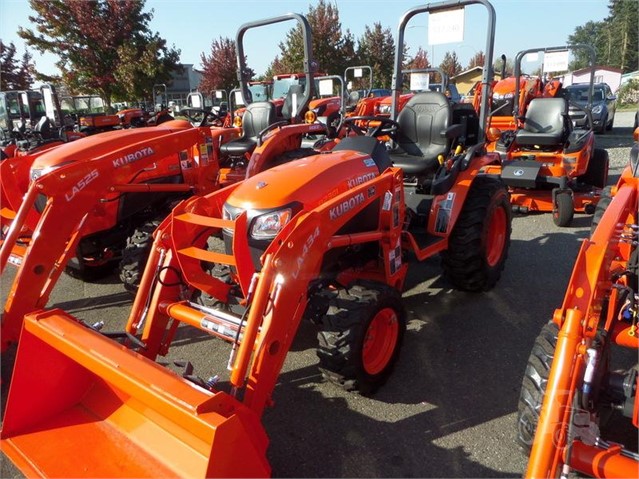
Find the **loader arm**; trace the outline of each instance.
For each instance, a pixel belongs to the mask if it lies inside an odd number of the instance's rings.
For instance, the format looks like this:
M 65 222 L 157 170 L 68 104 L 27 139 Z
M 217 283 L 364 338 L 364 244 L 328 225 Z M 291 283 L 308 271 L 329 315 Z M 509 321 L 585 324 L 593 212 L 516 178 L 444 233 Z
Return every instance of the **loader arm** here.
M 248 312 L 241 328 L 242 336 L 237 353 L 231 356 L 231 386 L 236 391 L 245 389 L 244 400 L 246 405 L 260 416 L 267 405 L 281 368 L 306 308 L 307 294 L 312 281 L 319 280 L 323 257 L 330 249 L 366 242 L 379 242 L 381 259 L 377 270 L 368 272 L 370 278 L 401 289 L 407 268 L 397 251 L 400 246 L 404 208 L 401 169 L 390 168 L 378 177 L 329 200 L 313 210 L 301 212 L 283 228 L 262 256 L 263 265 L 260 272 L 254 272 L 246 240 L 239 234 L 234 235 L 233 256 L 206 251 L 206 233 L 221 228 L 234 228 L 238 231 L 246 231 L 244 214 L 232 221 L 220 219 L 222 204 L 231 191 L 221 190 L 205 197 L 185 201 L 156 232 L 152 261 L 148 263 L 127 327 L 129 334 L 140 334 L 146 348 L 138 352 L 152 359 L 168 351 L 177 322 L 183 322 L 223 338 L 211 324 L 216 321 L 211 312 L 199 310 L 182 293 L 186 286 L 224 299 L 225 284 L 202 271 L 201 262 L 205 260 L 227 262 L 237 268 L 248 303 Z M 380 217 L 377 230 L 342 235 L 335 234 L 356 215 L 376 200 L 380 202 Z M 353 200 L 362 201 L 355 207 L 336 217 L 335 208 L 346 203 L 355 204 Z
M 32 182 L 25 198 L 16 214 L 0 250 L 0 271 L 3 271 L 10 259 L 13 264 L 20 264 L 6 303 L 2 320 L 2 349 L 9 343 L 17 340 L 22 317 L 27 313 L 45 306 L 52 289 L 68 261 L 75 254 L 75 247 L 82 231 L 82 224 L 94 208 L 110 193 L 140 188 L 140 185 L 129 185 L 130 180 L 136 173 L 159 159 L 185 151 L 190 153 L 192 148 L 204 142 L 204 133 L 194 128 L 169 133 L 117 149 L 88 161 L 81 161 L 65 166 Z M 46 204 L 38 221 L 31 240 L 23 255 L 16 243 L 39 194 L 47 197 Z M 182 184 L 167 185 L 159 184 L 142 185 L 143 191 L 188 191 L 190 186 Z
M 525 478 L 555 477 L 560 471 L 561 464 L 566 463 L 582 472 L 599 477 L 627 477 L 637 473 L 637 462 L 624 456 L 619 447 L 602 448 L 577 441 L 570 446 L 567 438 L 576 391 L 583 379 L 588 360 L 587 350 L 592 346 L 597 331 L 605 330 L 612 341 L 621 346 L 639 349 L 639 341 L 634 330 L 636 326 L 620 321 L 614 315 L 617 293 L 614 282 L 623 281 L 623 273 L 630 257 L 633 239 L 636 235 L 631 226 L 637 224 L 637 213 L 639 194 L 636 178 L 632 178 L 628 168 L 620 181 L 615 195 L 590 239 L 584 240 L 577 257 L 562 307 L 554 312 L 553 320 L 559 328 L 554 356 L 551 366 L 538 424 Z M 608 297 L 608 310 L 604 307 Z

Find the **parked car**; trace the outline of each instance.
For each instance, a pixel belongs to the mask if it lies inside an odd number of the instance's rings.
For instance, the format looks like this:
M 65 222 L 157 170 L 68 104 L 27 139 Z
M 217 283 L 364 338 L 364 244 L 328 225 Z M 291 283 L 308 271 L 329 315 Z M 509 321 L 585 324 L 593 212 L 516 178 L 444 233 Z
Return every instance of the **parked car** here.
M 594 88 L 592 102 L 592 111 L 593 129 L 597 132 L 603 133 L 606 130 L 612 130 L 616 108 L 616 97 L 612 92 L 608 84 L 604 83 L 595 83 Z M 589 83 L 579 83 L 566 86 L 565 88 L 569 101 L 581 107 L 587 106 Z M 586 116 L 585 112 L 575 106 L 571 106 L 569 110 L 569 115 L 571 119 L 576 126 L 583 126 L 586 122 Z

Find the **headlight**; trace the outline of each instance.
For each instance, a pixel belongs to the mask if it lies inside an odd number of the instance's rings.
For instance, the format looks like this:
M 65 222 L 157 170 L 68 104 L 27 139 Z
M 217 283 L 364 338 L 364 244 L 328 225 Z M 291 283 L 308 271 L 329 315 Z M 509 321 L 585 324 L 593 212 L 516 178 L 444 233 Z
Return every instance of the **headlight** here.
M 598 115 L 602 113 L 603 109 L 603 105 L 601 104 L 597 104 L 599 105 L 594 106 L 592 110 L 592 114 Z
M 30 181 L 34 181 L 45 175 L 46 175 L 72 162 L 73 161 L 68 161 L 54 166 L 50 166 L 42 168 L 30 168 Z
M 264 214 L 255 218 L 251 231 L 251 236 L 256 239 L 271 239 L 275 237 L 292 217 L 292 210 L 289 208 Z
M 379 114 L 390 114 L 391 110 L 391 105 L 389 104 L 383 104 L 378 106 L 378 110 Z

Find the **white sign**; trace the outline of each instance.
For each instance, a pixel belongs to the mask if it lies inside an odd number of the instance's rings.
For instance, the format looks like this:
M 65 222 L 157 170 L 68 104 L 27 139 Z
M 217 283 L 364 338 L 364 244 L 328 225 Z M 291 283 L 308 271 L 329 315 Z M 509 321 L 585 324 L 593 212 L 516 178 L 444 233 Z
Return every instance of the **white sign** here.
M 544 61 L 543 70 L 545 73 L 552 72 L 556 72 L 567 71 L 568 69 L 569 52 L 565 50 L 566 51 L 550 52 L 544 54 Z
M 464 9 L 447 10 L 430 14 L 428 18 L 428 43 L 432 45 L 459 42 L 463 42 L 464 26 Z
M 363 75 L 363 69 L 359 68 L 355 68 L 357 69 L 354 69 L 354 77 L 357 78 L 361 78 Z
M 320 96 L 329 96 L 333 95 L 333 80 L 331 79 L 326 79 L 324 80 L 320 80 L 319 83 L 319 92 Z
M 215 91 L 215 96 L 218 100 L 219 99 L 223 98 L 223 92 L 219 90 Z
M 412 73 L 410 77 L 410 91 L 429 91 L 429 73 Z
M 241 91 L 236 91 L 235 93 L 234 91 L 235 99 L 235 104 L 238 105 L 244 105 L 244 104 Z

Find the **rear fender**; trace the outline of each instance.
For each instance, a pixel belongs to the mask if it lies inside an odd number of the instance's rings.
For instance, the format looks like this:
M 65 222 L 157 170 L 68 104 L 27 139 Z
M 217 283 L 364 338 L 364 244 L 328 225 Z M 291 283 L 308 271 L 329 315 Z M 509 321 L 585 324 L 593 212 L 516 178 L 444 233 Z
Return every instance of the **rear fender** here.
M 257 146 L 252 155 L 247 170 L 247 178 L 252 176 L 270 167 L 269 163 L 285 152 L 300 148 L 302 136 L 306 134 L 321 134 L 326 132 L 326 126 L 319 123 L 308 124 L 303 123 L 278 127 L 267 134 L 264 139 L 261 145 Z
M 482 155 L 473 157 L 470 161 L 467 168 L 460 171 L 454 184 L 450 190 L 443 194 L 436 196 L 432 204 L 428 224 L 428 231 L 431 235 L 444 238 L 448 238 L 463 208 L 466 198 L 474 180 L 478 174 L 491 165 L 495 165 L 499 163 L 499 154 L 493 152 L 489 152 Z M 438 231 L 437 223 L 438 223 L 439 210 L 443 208 L 451 212 L 448 214 L 449 220 L 446 226 L 446 231 Z

